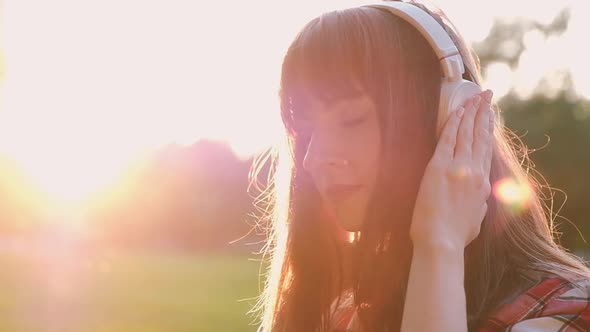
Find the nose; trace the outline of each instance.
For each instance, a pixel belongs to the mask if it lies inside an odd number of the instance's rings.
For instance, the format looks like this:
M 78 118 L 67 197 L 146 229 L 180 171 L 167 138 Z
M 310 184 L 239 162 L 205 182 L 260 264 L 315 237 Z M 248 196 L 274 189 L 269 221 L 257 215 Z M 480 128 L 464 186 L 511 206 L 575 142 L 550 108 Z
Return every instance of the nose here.
M 316 172 L 318 171 L 345 167 L 349 165 L 349 161 L 335 153 L 330 149 L 321 146 L 317 142 L 317 140 L 312 137 L 308 146 L 303 162 L 304 169 L 309 172 Z

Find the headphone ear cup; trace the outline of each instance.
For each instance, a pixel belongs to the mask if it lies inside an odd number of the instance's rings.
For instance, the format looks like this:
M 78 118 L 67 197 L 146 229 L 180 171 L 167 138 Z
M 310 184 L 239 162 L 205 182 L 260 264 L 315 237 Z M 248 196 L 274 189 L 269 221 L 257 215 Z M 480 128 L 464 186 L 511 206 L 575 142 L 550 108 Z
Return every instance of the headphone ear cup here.
M 459 81 L 449 82 L 444 81 L 441 86 L 441 90 L 439 103 L 439 107 L 437 119 L 437 140 L 445 124 L 450 114 L 459 107 L 464 104 L 466 100 L 481 92 L 482 91 L 480 86 L 470 81 L 463 79 Z

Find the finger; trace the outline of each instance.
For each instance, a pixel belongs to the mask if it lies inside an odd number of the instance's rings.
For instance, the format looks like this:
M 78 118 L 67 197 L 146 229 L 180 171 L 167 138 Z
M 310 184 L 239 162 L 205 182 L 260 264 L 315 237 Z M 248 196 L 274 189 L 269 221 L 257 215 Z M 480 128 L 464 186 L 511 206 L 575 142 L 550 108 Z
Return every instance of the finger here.
M 490 175 L 492 159 L 493 159 L 494 141 L 495 114 L 492 109 L 489 114 L 489 138 L 486 151 L 486 154 L 484 158 L 484 162 L 483 169 L 484 173 L 488 176 Z
M 480 207 L 479 214 L 479 218 L 473 220 L 478 222 L 475 224 L 471 231 L 471 233 L 468 240 L 466 244 L 470 243 L 478 237 L 481 232 L 482 225 L 485 218 L 487 214 L 488 207 L 487 203 L 485 203 Z
M 488 211 L 488 205 L 489 204 L 485 203 L 481 206 L 479 216 L 480 214 L 480 218 L 476 219 L 479 220 L 479 225 L 477 226 L 481 226 L 481 223 L 484 221 Z
M 482 95 L 482 100 L 479 108 L 476 112 L 476 115 L 473 132 L 472 157 L 474 161 L 480 165 L 484 169 L 485 158 L 487 153 L 490 140 L 490 105 L 487 101 L 488 97 L 491 92 L 490 90 L 486 90 Z
M 450 114 L 450 115 L 447 119 L 440 136 L 435 150 L 434 157 L 438 158 L 442 160 L 452 160 L 454 153 L 457 137 L 458 128 L 461 120 L 464 114 L 464 107 L 460 107 L 460 108 Z
M 482 98 L 477 94 L 466 102 L 465 107 L 465 113 L 462 119 L 458 132 L 454 158 L 456 159 L 469 160 L 471 159 L 472 150 L 473 134 L 474 121 L 475 117 L 475 111 L 480 107 L 477 105 Z

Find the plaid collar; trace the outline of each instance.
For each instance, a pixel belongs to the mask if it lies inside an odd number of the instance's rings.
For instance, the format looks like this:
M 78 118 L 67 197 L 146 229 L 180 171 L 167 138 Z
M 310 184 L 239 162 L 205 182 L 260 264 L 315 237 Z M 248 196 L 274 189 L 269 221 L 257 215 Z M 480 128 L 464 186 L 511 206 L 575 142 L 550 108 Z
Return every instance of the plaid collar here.
M 475 331 L 480 332 L 513 331 L 530 332 L 534 331 L 543 332 L 579 332 L 590 331 L 590 279 L 582 279 L 576 280 L 577 287 L 572 283 L 558 277 L 550 277 L 543 280 L 530 288 L 510 302 L 500 308 L 482 322 L 484 323 Z

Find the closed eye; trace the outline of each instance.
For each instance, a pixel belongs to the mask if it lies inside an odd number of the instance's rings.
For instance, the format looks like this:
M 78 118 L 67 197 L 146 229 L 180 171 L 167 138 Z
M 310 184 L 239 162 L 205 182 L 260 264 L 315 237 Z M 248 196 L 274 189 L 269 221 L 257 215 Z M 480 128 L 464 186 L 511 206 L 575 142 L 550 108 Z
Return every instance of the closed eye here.
M 342 124 L 345 127 L 354 127 L 361 124 L 366 121 L 367 117 L 368 116 L 364 116 L 359 118 L 346 121 L 343 121 Z

